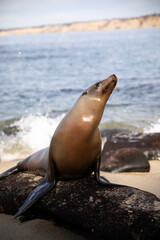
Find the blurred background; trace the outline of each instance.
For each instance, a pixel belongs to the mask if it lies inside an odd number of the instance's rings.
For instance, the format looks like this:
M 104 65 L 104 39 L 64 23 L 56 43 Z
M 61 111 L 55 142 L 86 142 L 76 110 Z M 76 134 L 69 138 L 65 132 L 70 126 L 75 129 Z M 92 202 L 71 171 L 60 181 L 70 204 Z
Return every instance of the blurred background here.
M 1 162 L 17 159 L 21 159 L 31 153 L 49 145 L 51 138 L 58 123 L 74 104 L 84 90 L 97 81 L 104 79 L 112 74 L 116 74 L 119 80 L 116 91 L 114 91 L 105 109 L 100 129 L 124 128 L 142 132 L 160 132 L 160 126 L 160 11 L 160 0 L 137 0 L 133 1 L 121 0 L 106 1 L 102 0 L 93 1 L 89 0 L 82 1 L 78 0 L 44 0 L 25 1 L 21 0 L 0 0 L 0 7 L 0 133 L 0 158 Z

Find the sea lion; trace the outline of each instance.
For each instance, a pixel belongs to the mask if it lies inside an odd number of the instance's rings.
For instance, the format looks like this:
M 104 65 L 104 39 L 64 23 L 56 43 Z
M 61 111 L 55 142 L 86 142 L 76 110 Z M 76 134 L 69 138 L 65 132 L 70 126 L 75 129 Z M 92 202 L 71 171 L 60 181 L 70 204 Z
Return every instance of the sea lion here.
M 103 114 L 104 108 L 109 97 L 117 83 L 117 78 L 114 74 L 105 79 L 96 83 L 83 92 L 73 107 L 62 120 L 55 131 L 50 144 L 50 148 L 45 148 L 30 156 L 23 161 L 19 163 L 17 167 L 10 169 L 12 171 L 17 168 L 20 170 L 31 170 L 41 168 L 45 170 L 46 174 L 39 186 L 32 191 L 20 209 L 15 215 L 14 219 L 20 215 L 49 190 L 55 186 L 57 180 L 62 180 L 80 178 L 90 175 L 94 171 L 95 178 L 98 183 L 109 186 L 122 186 L 120 185 L 111 183 L 106 179 L 99 176 L 99 171 L 101 156 L 101 138 L 98 126 Z M 10 172 L 8 169 L 2 176 Z

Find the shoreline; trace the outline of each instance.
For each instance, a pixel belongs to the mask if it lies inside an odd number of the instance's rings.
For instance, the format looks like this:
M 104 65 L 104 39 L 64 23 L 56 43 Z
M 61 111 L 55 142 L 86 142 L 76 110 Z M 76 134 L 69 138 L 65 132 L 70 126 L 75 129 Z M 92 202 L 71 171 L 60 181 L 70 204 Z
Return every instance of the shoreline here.
M 52 33 L 63 32 L 61 33 L 69 32 L 73 32 L 94 31 L 110 30 L 127 29 L 148 28 L 159 28 L 160 26 L 160 14 L 151 14 L 153 15 L 148 15 L 139 17 L 125 18 L 121 19 L 101 20 L 96 21 L 80 22 L 69 23 L 63 24 L 47 25 L 36 27 L 17 28 L 0 30 L 0 36 L 14 35 L 17 34 L 29 34 L 48 33 Z

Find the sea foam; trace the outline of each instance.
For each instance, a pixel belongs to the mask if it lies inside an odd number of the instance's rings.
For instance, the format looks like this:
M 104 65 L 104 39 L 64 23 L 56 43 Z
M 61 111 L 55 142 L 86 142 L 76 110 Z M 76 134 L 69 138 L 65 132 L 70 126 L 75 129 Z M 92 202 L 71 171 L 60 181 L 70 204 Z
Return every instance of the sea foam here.
M 151 125 L 149 127 L 144 129 L 144 132 L 147 133 L 153 133 L 160 132 L 160 119 L 158 119 L 158 121 L 154 123 L 151 123 Z
M 31 115 L 24 117 L 23 117 L 19 120 L 15 121 L 14 123 L 9 126 L 11 127 L 16 126 L 18 130 L 15 134 L 9 135 L 7 137 L 7 135 L 3 133 L 1 142 L 0 147 L 0 156 L 1 161 L 9 161 L 17 159 L 22 159 L 26 157 L 30 154 L 46 147 L 49 146 L 51 139 L 56 128 L 59 123 L 64 116 L 66 114 L 62 114 L 54 118 L 52 118 L 46 115 L 45 116 L 40 114 L 38 115 Z

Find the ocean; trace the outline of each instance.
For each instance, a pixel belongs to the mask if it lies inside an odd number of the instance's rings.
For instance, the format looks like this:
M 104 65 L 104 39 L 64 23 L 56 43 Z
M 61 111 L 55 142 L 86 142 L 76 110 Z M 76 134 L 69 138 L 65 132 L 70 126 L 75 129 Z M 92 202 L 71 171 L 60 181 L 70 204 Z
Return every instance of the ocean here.
M 110 128 L 115 128 L 128 129 L 147 133 L 154 132 L 160 132 L 160 28 L 153 28 L 151 29 L 117 30 L 111 31 L 80 32 L 62 33 L 56 33 L 28 35 L 16 35 L 0 37 L 0 148 L 0 161 L 10 161 L 16 159 L 21 159 L 34 152 L 49 145 L 52 136 L 56 127 L 65 114 L 69 111 L 83 91 L 95 82 L 106 78 L 112 74 L 116 74 L 119 80 L 116 89 L 112 94 L 106 106 L 102 120 L 100 124 L 100 129 Z

